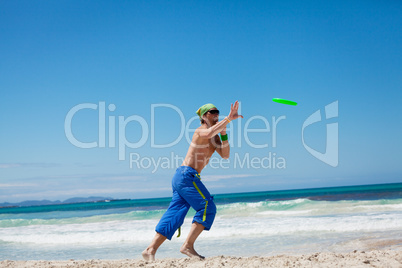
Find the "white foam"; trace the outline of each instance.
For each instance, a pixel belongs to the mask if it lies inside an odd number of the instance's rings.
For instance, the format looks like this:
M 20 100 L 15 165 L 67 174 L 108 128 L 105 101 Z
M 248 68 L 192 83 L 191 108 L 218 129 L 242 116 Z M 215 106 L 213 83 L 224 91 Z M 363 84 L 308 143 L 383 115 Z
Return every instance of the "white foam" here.
M 236 237 L 246 237 L 251 235 L 262 236 L 320 233 L 336 233 L 386 231 L 402 229 L 402 213 L 378 213 L 374 214 L 325 216 L 318 217 L 314 216 L 297 216 L 297 214 L 308 214 L 308 211 L 298 211 L 292 212 L 288 215 L 282 211 L 277 212 L 270 211 L 260 213 L 258 217 L 248 217 L 228 218 L 217 216 L 211 232 L 205 232 L 204 237 L 209 238 Z M 0 241 L 9 242 L 44 244 L 64 244 L 107 243 L 128 242 L 149 241 L 153 236 L 157 220 L 134 220 L 130 221 L 116 221 L 76 224 L 54 225 L 40 225 L 6 228 L 0 228 Z M 183 228 L 183 237 L 189 229 L 192 219 L 186 218 Z
M 298 211 L 268 211 L 258 212 L 257 215 L 272 216 L 284 216 L 301 215 L 309 215 L 311 214 L 313 210 L 302 210 Z
M 0 240 L 7 242 L 32 243 L 39 244 L 66 244 L 89 243 L 104 243 L 128 241 L 142 241 L 149 240 L 154 234 L 153 229 L 148 227 L 157 225 L 157 221 L 153 220 L 144 220 L 140 221 L 116 221 L 97 223 L 74 224 L 60 225 L 52 225 L 48 226 L 42 225 L 38 225 L 26 227 L 2 228 L 0 230 Z

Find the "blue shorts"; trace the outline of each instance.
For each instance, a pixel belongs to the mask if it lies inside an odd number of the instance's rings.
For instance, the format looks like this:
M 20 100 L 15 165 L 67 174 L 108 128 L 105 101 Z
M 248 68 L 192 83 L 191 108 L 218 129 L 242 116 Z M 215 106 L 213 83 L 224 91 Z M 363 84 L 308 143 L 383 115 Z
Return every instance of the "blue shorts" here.
M 211 227 L 215 217 L 216 211 L 216 207 L 213 201 L 213 198 L 208 191 L 202 182 L 199 173 L 191 167 L 187 166 L 181 166 L 177 169 L 172 181 L 173 195 L 172 200 L 167 210 L 164 214 L 156 227 L 156 231 L 171 240 L 171 239 L 175 232 L 183 223 L 185 217 L 190 207 L 191 206 L 196 212 L 193 221 L 201 224 L 206 228 L 203 230 L 209 230 Z

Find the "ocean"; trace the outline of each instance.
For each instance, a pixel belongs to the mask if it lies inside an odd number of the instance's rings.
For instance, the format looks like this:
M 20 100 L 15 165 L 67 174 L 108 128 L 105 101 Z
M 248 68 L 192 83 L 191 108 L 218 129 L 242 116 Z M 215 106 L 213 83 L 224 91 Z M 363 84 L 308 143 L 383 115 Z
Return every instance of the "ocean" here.
M 345 252 L 366 249 L 377 249 L 385 246 L 396 247 L 402 246 L 402 183 L 386 184 L 263 192 L 220 194 L 214 196 L 218 212 L 211 230 L 202 232 L 195 245 L 196 250 L 207 257 L 223 255 L 232 256 L 270 256 L 280 254 L 299 254 L 319 252 Z M 133 200 L 114 200 L 102 202 L 7 208 L 0 208 L 0 260 L 53 260 L 122 259 L 138 259 L 155 234 L 154 229 L 170 202 L 170 198 L 156 198 Z M 194 211 L 190 210 L 182 227 L 181 237 L 174 236 L 171 241 L 166 241 L 157 252 L 156 258 L 177 257 L 185 257 L 178 251 L 189 231 Z

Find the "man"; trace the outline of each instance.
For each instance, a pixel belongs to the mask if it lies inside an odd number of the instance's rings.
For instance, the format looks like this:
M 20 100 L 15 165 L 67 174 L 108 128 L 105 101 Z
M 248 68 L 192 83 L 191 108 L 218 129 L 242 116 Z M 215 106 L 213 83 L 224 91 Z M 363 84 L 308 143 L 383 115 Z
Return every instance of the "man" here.
M 201 181 L 200 173 L 207 164 L 213 153 L 217 151 L 220 156 L 225 159 L 229 158 L 230 148 L 226 131 L 226 127 L 231 121 L 243 116 L 238 114 L 239 104 L 237 100 L 231 107 L 229 115 L 219 122 L 219 110 L 212 104 L 206 104 L 200 107 L 197 111 L 201 121 L 201 126 L 197 128 L 193 136 L 192 141 L 186 156 L 182 164 L 177 170 L 172 180 L 173 196 L 168 209 L 162 217 L 156 228 L 156 234 L 150 245 L 142 252 L 143 258 L 148 261 L 153 261 L 157 250 L 167 238 L 170 240 L 175 232 L 182 224 L 190 206 L 196 211 L 189 234 L 183 245 L 181 247 L 180 252 L 190 257 L 195 257 L 204 258 L 195 251 L 194 246 L 195 241 L 202 231 L 210 229 L 214 220 L 216 212 L 216 207 L 213 201 L 213 198 Z M 219 138 L 218 133 L 222 136 Z

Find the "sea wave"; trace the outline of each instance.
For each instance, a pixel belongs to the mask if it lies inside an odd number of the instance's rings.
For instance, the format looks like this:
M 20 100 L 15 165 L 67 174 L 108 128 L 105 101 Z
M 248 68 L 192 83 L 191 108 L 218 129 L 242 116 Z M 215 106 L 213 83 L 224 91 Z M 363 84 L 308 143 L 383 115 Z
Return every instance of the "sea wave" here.
M 100 215 L 81 217 L 57 218 L 29 218 L 31 219 L 22 218 L 6 219 L 0 220 L 0 228 L 21 227 L 25 226 L 44 225 L 60 225 L 79 224 L 96 223 L 100 223 L 114 221 L 124 221 L 141 220 L 148 219 L 157 218 L 162 216 L 165 210 L 156 210 L 144 211 L 133 211 L 125 213 L 116 213 L 112 214 Z M 39 215 L 30 214 L 31 217 L 36 217 Z M 56 214 L 53 211 L 52 214 Z
M 209 239 L 217 239 L 223 237 L 275 236 L 279 235 L 340 234 L 359 232 L 384 232 L 402 230 L 402 199 L 363 201 L 315 201 L 307 199 L 295 199 L 295 200 L 248 202 L 218 205 L 218 213 L 211 232 L 206 232 L 202 235 Z M 37 218 L 25 219 L 4 219 L 0 221 L 0 242 L 5 243 L 52 244 L 71 244 L 137 242 L 146 242 L 154 236 L 154 228 L 165 210 L 158 209 L 149 211 L 133 211 L 124 213 L 55 219 L 41 219 Z M 186 218 L 182 229 L 184 237 L 189 230 L 194 212 L 191 211 Z M 34 218 L 34 214 L 29 214 Z
M 353 200 L 331 201 L 318 201 L 306 199 L 293 199 L 295 200 L 271 201 L 264 201 L 252 203 L 235 203 L 218 206 L 218 211 L 223 217 L 260 216 L 305 215 L 318 216 L 342 214 L 363 213 L 376 212 L 380 211 L 384 212 L 389 211 L 400 211 L 402 208 L 402 199 L 378 200 L 371 200 L 357 201 Z
M 260 217 L 249 217 L 227 218 L 218 215 L 211 231 L 202 233 L 206 239 L 236 238 L 255 236 L 279 236 L 294 235 L 303 236 L 325 234 L 340 234 L 362 232 L 385 232 L 402 230 L 402 213 L 378 212 L 374 214 L 319 216 L 304 216 Z M 0 228 L 0 239 L 4 242 L 38 244 L 79 244 L 135 242 L 147 242 L 155 235 L 154 229 L 158 221 L 157 219 L 149 220 L 114 221 L 76 224 L 56 225 L 37 225 L 7 228 Z M 189 231 L 192 219 L 186 217 L 182 230 L 182 235 L 184 238 Z
M 218 205 L 217 204 L 218 216 L 222 218 L 267 217 L 316 216 L 347 215 L 367 213 L 402 211 L 402 199 L 359 201 L 317 201 L 306 199 L 295 199 L 293 200 L 271 201 L 249 202 L 242 202 Z M 41 225 L 64 225 L 75 224 L 102 223 L 114 221 L 158 220 L 163 214 L 166 209 L 155 209 L 153 210 L 135 210 L 128 212 L 104 214 L 97 215 L 79 216 L 70 212 L 69 217 L 62 212 L 51 212 L 44 214 L 30 214 L 20 215 L 16 214 L 11 217 L 0 219 L 0 228 L 6 228 L 30 226 Z M 192 208 L 186 218 L 192 218 L 195 213 Z M 99 211 L 99 213 L 107 213 L 107 211 Z

